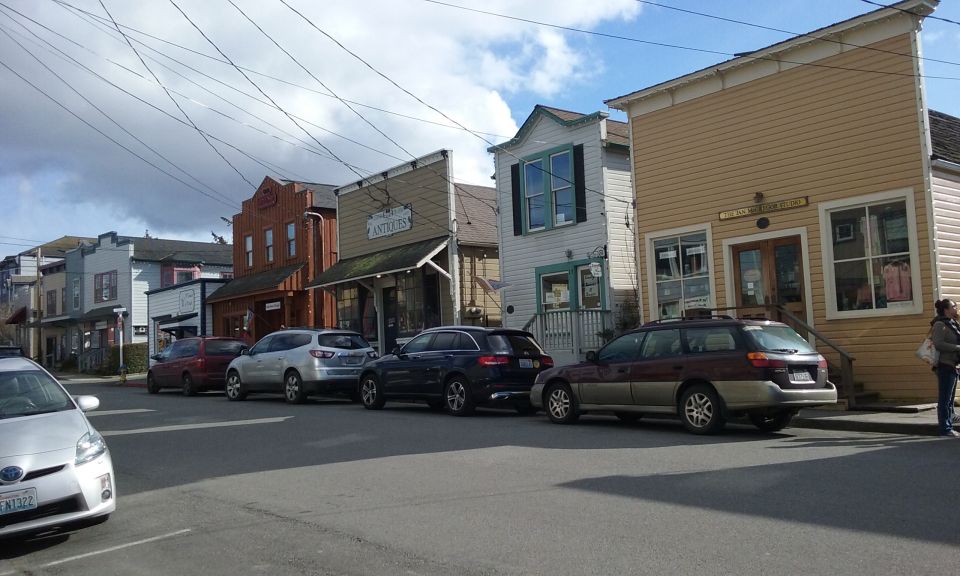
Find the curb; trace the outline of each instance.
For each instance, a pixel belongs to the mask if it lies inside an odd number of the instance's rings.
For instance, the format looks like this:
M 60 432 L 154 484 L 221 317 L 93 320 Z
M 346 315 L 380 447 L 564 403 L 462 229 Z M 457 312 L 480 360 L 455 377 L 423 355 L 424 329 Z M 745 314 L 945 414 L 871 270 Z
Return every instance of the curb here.
M 829 430 L 852 431 L 906 435 L 939 436 L 936 424 L 888 422 L 873 422 L 839 418 L 822 419 L 818 418 L 794 418 L 790 427 Z

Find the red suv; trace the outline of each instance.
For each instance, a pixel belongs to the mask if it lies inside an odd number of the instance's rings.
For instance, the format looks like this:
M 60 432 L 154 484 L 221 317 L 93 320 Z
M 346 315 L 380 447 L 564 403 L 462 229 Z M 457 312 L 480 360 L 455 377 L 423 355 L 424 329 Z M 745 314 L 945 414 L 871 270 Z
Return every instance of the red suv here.
M 191 396 L 200 391 L 224 389 L 226 367 L 248 346 L 241 339 L 218 337 L 194 337 L 181 339 L 166 347 L 162 352 L 151 356 L 152 364 L 147 375 L 147 391 L 152 394 L 158 393 L 160 389 L 170 387 L 181 388 L 184 395 Z
M 563 424 L 575 422 L 580 414 L 588 412 L 612 412 L 622 420 L 635 420 L 646 414 L 677 414 L 686 428 L 697 435 L 719 431 L 728 419 L 745 416 L 762 431 L 776 431 L 786 427 L 800 408 L 837 403 L 837 389 L 827 379 L 827 362 L 812 345 L 789 326 L 776 322 L 722 317 L 656 321 L 614 339 L 598 352 L 588 352 L 586 362 L 540 372 L 531 393 L 531 403 L 538 408 L 542 407 L 553 422 Z

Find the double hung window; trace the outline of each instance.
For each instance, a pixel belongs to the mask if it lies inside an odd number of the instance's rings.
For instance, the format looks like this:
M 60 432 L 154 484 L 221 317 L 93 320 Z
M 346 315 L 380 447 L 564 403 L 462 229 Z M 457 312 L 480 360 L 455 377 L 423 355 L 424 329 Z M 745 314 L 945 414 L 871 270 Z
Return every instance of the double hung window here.
M 698 308 L 709 308 L 713 302 L 709 273 L 707 236 L 705 232 L 696 232 L 688 234 L 653 239 L 653 265 L 655 272 L 657 307 L 659 318 L 681 317 L 686 311 Z

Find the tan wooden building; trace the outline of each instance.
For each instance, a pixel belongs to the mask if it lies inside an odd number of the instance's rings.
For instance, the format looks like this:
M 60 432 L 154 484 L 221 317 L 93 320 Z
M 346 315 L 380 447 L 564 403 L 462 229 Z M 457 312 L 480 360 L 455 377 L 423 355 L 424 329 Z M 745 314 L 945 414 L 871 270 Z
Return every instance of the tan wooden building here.
M 214 335 L 240 337 L 252 342 L 282 327 L 304 326 L 331 327 L 335 321 L 335 305 L 332 295 L 306 290 L 305 285 L 336 260 L 337 212 L 332 186 L 295 182 L 282 182 L 266 177 L 251 198 L 243 201 L 241 213 L 232 217 L 234 278 L 207 297 L 214 317 Z
M 606 102 L 629 117 L 634 188 L 637 201 L 637 247 L 644 320 L 673 317 L 707 309 L 739 316 L 765 316 L 785 320 L 812 339 L 830 362 L 843 393 L 862 403 L 880 400 L 930 400 L 936 397 L 935 378 L 913 353 L 928 330 L 936 298 L 960 295 L 960 223 L 957 219 L 960 146 L 951 149 L 949 134 L 957 135 L 957 119 L 929 111 L 925 101 L 919 37 L 922 21 L 939 4 L 932 0 L 907 0 Z
M 453 183 L 451 151 L 442 150 L 389 169 L 378 175 L 336 189 L 337 198 L 339 261 L 308 285 L 317 292 L 336 293 L 338 327 L 361 332 L 382 354 L 426 328 L 442 325 L 462 324 L 499 326 L 502 320 L 498 295 L 481 288 L 481 280 L 500 280 L 496 220 L 496 194 L 493 188 Z

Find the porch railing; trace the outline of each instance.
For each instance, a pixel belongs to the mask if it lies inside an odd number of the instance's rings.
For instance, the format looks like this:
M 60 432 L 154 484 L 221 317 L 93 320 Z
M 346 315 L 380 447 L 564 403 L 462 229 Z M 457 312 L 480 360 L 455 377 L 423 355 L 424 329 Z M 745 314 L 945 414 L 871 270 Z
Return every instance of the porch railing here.
M 569 351 L 577 356 L 589 350 L 597 350 L 612 337 L 615 329 L 611 310 L 567 310 L 535 313 L 522 329 L 532 332 L 545 350 L 564 350 Z
M 81 372 L 100 369 L 106 362 L 110 348 L 94 348 L 80 354 L 78 358 L 78 367 Z

